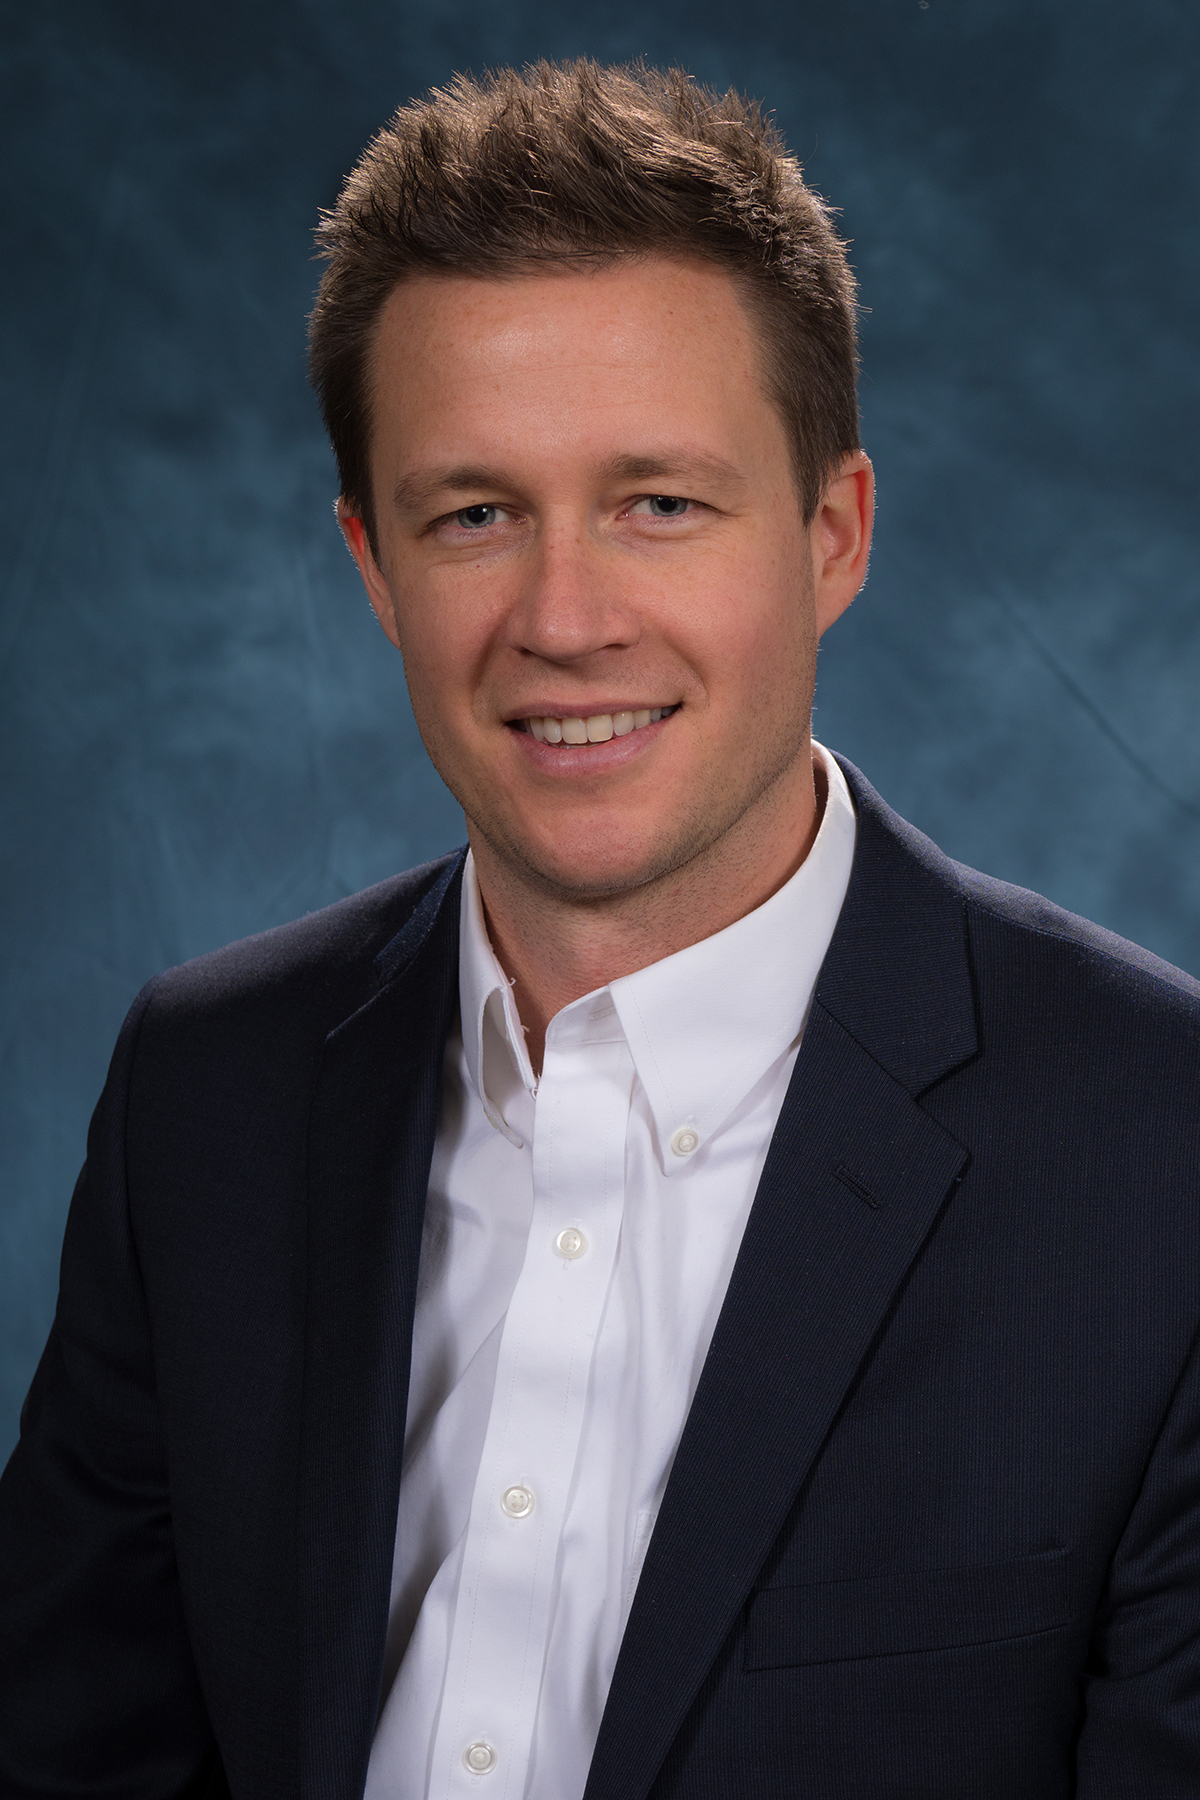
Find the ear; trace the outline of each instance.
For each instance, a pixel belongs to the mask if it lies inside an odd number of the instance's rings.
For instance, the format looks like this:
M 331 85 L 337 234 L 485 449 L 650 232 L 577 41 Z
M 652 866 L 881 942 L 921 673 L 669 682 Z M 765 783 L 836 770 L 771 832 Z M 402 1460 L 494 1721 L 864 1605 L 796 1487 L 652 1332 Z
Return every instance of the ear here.
M 872 465 L 864 452 L 858 451 L 847 457 L 828 486 L 810 530 L 813 563 L 815 608 L 818 634 L 822 634 L 846 610 L 866 580 L 873 520 L 874 482 Z
M 376 560 L 361 517 L 354 511 L 344 495 L 337 500 L 336 513 L 340 529 L 361 576 L 372 606 L 386 635 L 396 648 L 400 647 L 395 608 L 388 584 Z

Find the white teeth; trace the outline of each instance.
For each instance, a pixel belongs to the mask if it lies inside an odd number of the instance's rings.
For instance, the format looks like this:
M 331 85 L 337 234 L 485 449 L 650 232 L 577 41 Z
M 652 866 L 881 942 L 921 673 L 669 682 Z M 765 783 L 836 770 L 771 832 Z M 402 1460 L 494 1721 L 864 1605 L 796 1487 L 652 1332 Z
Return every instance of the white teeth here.
M 580 717 L 530 717 L 524 723 L 537 741 L 554 745 L 565 743 L 572 746 L 607 742 L 615 736 L 619 738 L 660 720 L 673 711 L 673 707 L 657 707 L 649 709 L 628 710 Z

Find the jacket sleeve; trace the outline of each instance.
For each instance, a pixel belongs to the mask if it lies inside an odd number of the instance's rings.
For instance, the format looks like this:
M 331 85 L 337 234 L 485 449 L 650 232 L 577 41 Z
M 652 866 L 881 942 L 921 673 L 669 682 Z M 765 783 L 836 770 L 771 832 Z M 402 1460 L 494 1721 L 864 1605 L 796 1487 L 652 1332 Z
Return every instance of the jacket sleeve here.
M 19 1444 L 0 1480 L 0 1791 L 10 1800 L 107 1794 L 118 1800 L 182 1800 L 222 1789 L 214 1742 L 190 1652 L 174 1557 L 166 1462 L 157 1406 L 144 1295 L 129 1224 L 125 1172 L 125 1125 L 129 1076 L 152 987 L 141 994 L 125 1023 L 89 1134 L 87 1159 L 67 1218 L 56 1319 L 23 1411 Z
M 1094 1633 L 1088 1676 L 1084 1688 L 1084 1720 L 1077 1753 L 1077 1800 L 1194 1800 L 1200 1793 L 1200 1336 L 1198 1332 L 1111 1568 Z

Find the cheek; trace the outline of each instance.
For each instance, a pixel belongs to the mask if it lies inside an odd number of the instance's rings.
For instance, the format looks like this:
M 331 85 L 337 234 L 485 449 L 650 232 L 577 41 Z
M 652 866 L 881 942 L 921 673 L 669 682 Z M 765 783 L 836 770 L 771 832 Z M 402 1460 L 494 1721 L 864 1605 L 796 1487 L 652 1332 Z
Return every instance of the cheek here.
M 404 596 L 397 608 L 398 641 L 416 711 L 431 701 L 452 712 L 469 704 L 488 656 L 490 633 L 485 608 L 458 584 L 450 586 L 429 582 L 401 590 Z
M 447 738 L 446 723 L 453 716 L 454 665 L 453 653 L 443 634 L 426 629 L 424 619 L 411 608 L 397 611 L 397 640 L 413 714 L 423 739 L 433 755 L 435 742 L 442 743 Z
M 768 566 L 760 570 L 742 569 L 703 621 L 707 663 L 713 676 L 727 686 L 738 687 L 749 693 L 764 693 L 791 684 L 814 662 L 817 639 L 811 599 L 793 577 L 785 579 L 780 569 Z

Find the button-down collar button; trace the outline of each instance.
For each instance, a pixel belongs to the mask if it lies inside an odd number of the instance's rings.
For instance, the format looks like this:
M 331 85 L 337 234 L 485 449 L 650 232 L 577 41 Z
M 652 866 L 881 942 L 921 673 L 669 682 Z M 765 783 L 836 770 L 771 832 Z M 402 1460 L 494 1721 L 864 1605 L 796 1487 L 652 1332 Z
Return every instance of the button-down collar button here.
M 573 1227 L 569 1227 L 559 1232 L 554 1241 L 554 1247 L 559 1256 L 567 1260 L 575 1260 L 584 1254 L 588 1247 L 586 1237 L 582 1231 Z
M 673 1134 L 671 1141 L 671 1148 L 676 1155 L 682 1157 L 690 1156 L 697 1148 L 700 1140 L 697 1132 L 692 1127 L 682 1127 Z
M 498 1759 L 494 1747 L 481 1739 L 467 1746 L 462 1759 L 465 1767 L 473 1774 L 486 1774 L 495 1769 Z
M 506 1489 L 501 1498 L 501 1506 L 508 1516 L 515 1519 L 523 1518 L 532 1512 L 534 1505 L 534 1497 L 531 1491 L 520 1484 Z

